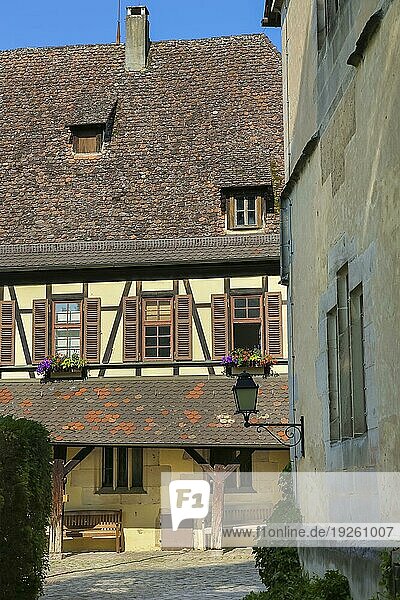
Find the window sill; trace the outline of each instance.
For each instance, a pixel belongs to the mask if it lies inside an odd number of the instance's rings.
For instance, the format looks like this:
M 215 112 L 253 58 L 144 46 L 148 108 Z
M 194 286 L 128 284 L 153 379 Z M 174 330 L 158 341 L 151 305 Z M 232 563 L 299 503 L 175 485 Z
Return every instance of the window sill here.
M 238 235 L 252 233 L 263 233 L 264 231 L 264 225 L 260 226 L 252 227 L 247 227 L 231 229 L 226 229 L 226 234 L 231 235 Z
M 122 487 L 114 489 L 112 488 L 103 487 L 94 492 L 99 495 L 104 494 L 139 494 L 147 494 L 147 492 L 143 489 L 145 488 L 138 487 L 127 489 L 129 488 Z

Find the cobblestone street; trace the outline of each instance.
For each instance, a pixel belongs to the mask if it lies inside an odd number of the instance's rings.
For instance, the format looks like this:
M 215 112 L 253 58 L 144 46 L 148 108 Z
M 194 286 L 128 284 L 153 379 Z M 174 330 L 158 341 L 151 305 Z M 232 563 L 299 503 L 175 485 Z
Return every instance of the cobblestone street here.
M 214 555 L 210 552 L 195 552 L 126 553 L 119 555 L 112 553 L 92 553 L 69 556 L 61 561 L 52 561 L 45 588 L 45 600 L 86 600 L 92 598 L 98 600 L 118 599 L 163 600 L 240 600 L 251 591 L 258 591 L 263 589 L 249 549 L 238 549 L 226 553 L 221 556 Z

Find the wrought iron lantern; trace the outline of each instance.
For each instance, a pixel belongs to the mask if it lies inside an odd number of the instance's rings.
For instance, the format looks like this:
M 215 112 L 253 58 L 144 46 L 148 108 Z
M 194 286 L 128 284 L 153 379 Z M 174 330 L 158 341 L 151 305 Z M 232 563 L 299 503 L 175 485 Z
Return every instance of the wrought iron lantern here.
M 302 456 L 305 457 L 304 446 L 304 417 L 302 416 L 299 423 L 259 423 L 258 421 L 253 423 L 250 420 L 251 415 L 258 413 L 257 407 L 258 393 L 259 387 L 248 372 L 244 371 L 238 377 L 236 382 L 232 389 L 236 405 L 236 414 L 242 414 L 244 419 L 244 425 L 246 428 L 253 427 L 257 427 L 257 431 L 265 430 L 277 441 L 281 444 L 289 448 L 300 446 Z M 278 428 L 285 433 L 281 436 L 276 433 Z

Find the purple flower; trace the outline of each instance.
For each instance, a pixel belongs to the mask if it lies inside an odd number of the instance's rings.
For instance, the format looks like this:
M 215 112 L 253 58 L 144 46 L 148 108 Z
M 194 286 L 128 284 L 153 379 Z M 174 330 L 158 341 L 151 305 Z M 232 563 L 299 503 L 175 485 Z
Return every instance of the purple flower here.
M 45 375 L 47 371 L 51 368 L 52 362 L 50 358 L 47 358 L 42 361 L 39 364 L 36 371 L 38 375 Z

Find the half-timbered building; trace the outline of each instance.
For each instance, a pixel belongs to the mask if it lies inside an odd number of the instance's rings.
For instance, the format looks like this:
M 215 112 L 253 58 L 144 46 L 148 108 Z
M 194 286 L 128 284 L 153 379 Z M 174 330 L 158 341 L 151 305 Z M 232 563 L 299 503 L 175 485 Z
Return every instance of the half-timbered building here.
M 259 472 L 279 472 L 288 460 L 287 450 L 268 435 L 244 429 L 242 420 L 233 414 L 232 380 L 225 375 L 220 361 L 234 347 L 257 347 L 276 358 L 276 376 L 260 380 L 260 416 L 284 424 L 288 418 L 287 355 L 285 327 L 286 299 L 279 281 L 279 216 L 275 204 L 283 176 L 280 55 L 264 35 L 149 43 L 148 11 L 143 7 L 128 8 L 126 44 L 12 50 L 0 53 L 0 183 L 2 206 L 0 217 L 0 413 L 43 421 L 50 433 L 61 483 L 65 478 L 64 511 L 121 510 L 126 549 L 153 548 L 159 545 L 161 471 L 196 471 L 201 463 L 240 465 L 227 484 L 229 493 L 248 494 L 259 486 Z M 47 381 L 40 378 L 36 368 L 47 356 L 77 354 L 87 360 L 82 372 Z M 94 540 L 81 539 L 81 547 L 90 547 Z

